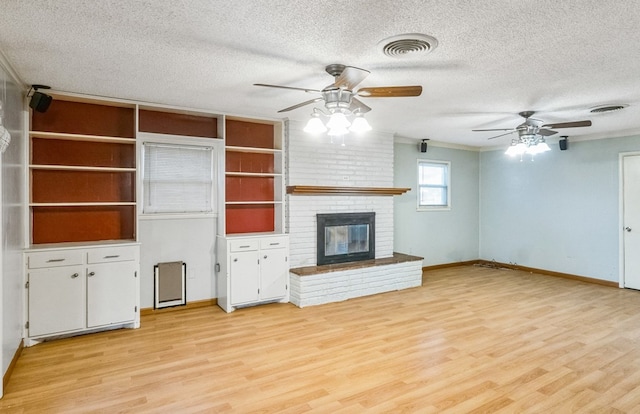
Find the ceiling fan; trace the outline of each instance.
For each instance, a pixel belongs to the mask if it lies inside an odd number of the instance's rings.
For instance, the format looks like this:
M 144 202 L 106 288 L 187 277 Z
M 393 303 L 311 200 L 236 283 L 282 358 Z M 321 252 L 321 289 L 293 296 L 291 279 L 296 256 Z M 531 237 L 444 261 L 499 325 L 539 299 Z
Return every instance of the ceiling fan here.
M 325 106 L 330 113 L 348 111 L 355 114 L 364 114 L 372 109 L 355 97 L 368 98 L 399 97 L 406 97 L 421 96 L 422 86 L 365 87 L 354 90 L 371 72 L 367 70 L 341 64 L 331 64 L 325 67 L 326 72 L 335 77 L 334 82 L 321 90 L 259 83 L 253 84 L 257 86 L 304 91 L 308 93 L 318 93 L 322 96 L 279 110 L 279 113 L 285 112 L 318 102 L 324 101 Z
M 477 129 L 471 130 L 476 132 L 495 131 L 509 131 L 489 138 L 487 139 L 495 139 L 518 131 L 519 137 L 532 137 L 539 136 L 544 137 L 553 135 L 558 132 L 552 129 L 586 127 L 593 125 L 590 120 L 576 121 L 557 123 L 544 124 L 542 120 L 535 119 L 530 117 L 536 112 L 532 111 L 523 111 L 518 114 L 526 120 L 523 123 L 514 128 L 498 129 Z

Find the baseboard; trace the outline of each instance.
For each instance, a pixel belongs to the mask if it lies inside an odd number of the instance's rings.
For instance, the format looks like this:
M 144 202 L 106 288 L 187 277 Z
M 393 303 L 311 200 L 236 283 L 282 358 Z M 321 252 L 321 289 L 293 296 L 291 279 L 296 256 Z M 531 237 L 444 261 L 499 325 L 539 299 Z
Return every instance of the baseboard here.
M 209 299 L 197 301 L 190 302 L 185 305 L 181 306 L 177 306 L 158 309 L 150 308 L 141 308 L 140 313 L 141 316 L 169 312 L 179 311 L 183 310 L 199 308 L 217 305 L 217 298 L 212 298 L 214 299 Z
M 528 272 L 550 276 L 596 284 L 611 287 L 619 287 L 619 283 L 617 282 L 603 280 L 599 279 L 576 275 L 553 271 L 512 264 L 507 264 L 493 261 L 483 260 L 477 260 L 475 264 L 491 267 L 497 267 Z
M 21 341 L 3 377 L 3 390 L 7 391 L 6 390 L 8 384 L 16 364 L 24 348 L 24 340 Z
M 472 261 L 468 261 L 458 262 L 448 263 L 422 267 L 422 271 L 428 271 L 441 269 L 462 266 L 470 266 L 476 264 L 478 264 L 479 260 L 470 260 Z

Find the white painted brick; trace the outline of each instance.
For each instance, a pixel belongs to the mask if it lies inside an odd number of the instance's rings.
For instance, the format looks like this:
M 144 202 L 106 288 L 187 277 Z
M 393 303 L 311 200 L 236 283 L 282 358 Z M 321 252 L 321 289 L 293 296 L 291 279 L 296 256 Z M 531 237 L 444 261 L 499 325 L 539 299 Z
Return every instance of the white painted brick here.
M 333 272 L 307 276 L 290 275 L 291 296 L 291 302 L 300 307 L 309 306 L 346 300 L 352 298 L 420 286 L 422 278 L 422 260 L 403 263 Z

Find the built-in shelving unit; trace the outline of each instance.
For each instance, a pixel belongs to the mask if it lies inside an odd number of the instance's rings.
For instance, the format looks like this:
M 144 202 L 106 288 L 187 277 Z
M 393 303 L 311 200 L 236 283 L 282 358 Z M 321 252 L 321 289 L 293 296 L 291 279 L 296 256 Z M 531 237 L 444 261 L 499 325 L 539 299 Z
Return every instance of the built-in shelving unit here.
M 283 201 L 284 197 L 283 174 L 283 134 L 281 122 L 263 121 L 229 117 L 225 121 L 225 234 L 266 233 L 281 233 L 283 229 Z
M 135 105 L 120 105 L 87 100 L 77 101 L 58 98 L 46 113 L 35 112 L 31 113 L 29 174 L 30 182 L 31 244 L 36 245 L 49 243 L 88 242 L 107 240 L 136 240 L 136 200 Z

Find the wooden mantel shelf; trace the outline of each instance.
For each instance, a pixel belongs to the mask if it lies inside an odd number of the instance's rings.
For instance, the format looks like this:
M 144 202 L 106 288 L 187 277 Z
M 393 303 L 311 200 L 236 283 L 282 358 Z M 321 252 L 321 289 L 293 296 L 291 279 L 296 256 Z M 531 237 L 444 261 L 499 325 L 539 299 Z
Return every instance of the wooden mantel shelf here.
M 412 189 L 408 188 L 378 187 L 349 187 L 327 186 L 311 186 L 295 185 L 293 186 L 287 186 L 287 194 L 300 195 L 322 194 L 337 195 L 359 195 L 366 196 L 371 195 L 388 196 L 401 195 Z

